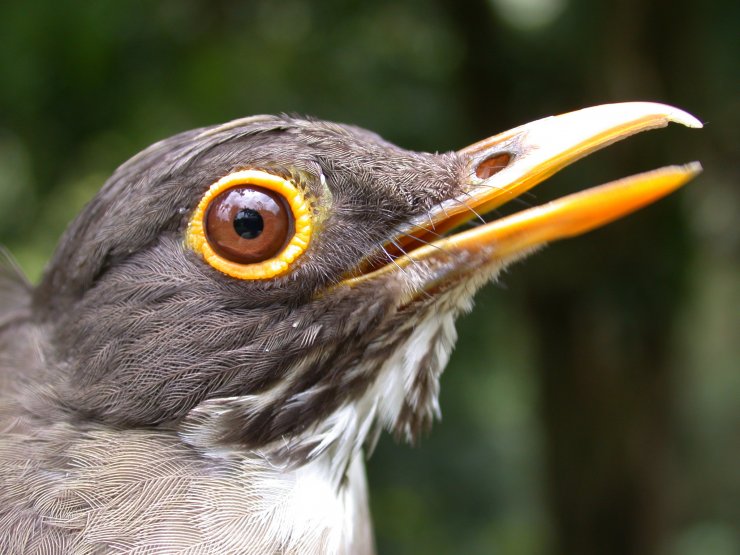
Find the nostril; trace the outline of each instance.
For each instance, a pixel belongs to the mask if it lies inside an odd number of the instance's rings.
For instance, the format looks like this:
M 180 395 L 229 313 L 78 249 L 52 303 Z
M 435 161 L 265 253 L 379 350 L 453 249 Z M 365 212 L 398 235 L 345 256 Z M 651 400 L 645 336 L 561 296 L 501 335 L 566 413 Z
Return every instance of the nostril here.
M 504 152 L 494 154 L 485 159 L 476 166 L 475 171 L 477 177 L 484 180 L 489 178 L 503 169 L 508 165 L 512 157 L 509 153 Z

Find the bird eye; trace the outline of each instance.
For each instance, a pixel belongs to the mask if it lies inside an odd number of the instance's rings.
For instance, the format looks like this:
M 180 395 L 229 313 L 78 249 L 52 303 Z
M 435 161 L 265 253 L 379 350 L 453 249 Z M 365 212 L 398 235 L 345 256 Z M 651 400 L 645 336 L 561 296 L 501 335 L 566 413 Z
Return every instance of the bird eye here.
M 212 185 L 201 200 L 188 226 L 187 243 L 193 250 L 200 253 L 211 266 L 228 275 L 241 279 L 265 279 L 285 273 L 308 246 L 312 230 L 310 208 L 301 191 L 293 182 L 263 171 L 253 170 L 243 170 L 226 176 Z
M 274 192 L 263 188 L 251 186 L 242 186 L 227 190 L 217 196 L 210 204 L 205 216 L 205 232 L 207 241 L 216 253 L 234 262 L 245 264 L 261 262 L 277 254 L 286 244 L 293 226 L 293 216 L 285 200 Z

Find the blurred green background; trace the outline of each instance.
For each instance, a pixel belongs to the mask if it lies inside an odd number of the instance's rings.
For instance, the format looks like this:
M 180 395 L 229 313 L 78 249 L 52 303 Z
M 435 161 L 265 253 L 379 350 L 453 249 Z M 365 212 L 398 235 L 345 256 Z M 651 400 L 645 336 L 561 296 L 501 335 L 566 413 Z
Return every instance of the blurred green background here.
M 740 201 L 740 3 L 733 0 L 619 0 L 253 1 L 204 0 L 59 2 L 52 0 L 28 0 L 0 6 L 0 242 L 7 245 L 36 280 L 64 227 L 119 163 L 154 141 L 179 131 L 257 113 L 298 112 L 366 126 L 408 149 L 452 150 L 517 124 L 588 105 L 627 100 L 658 100 L 686 108 L 708 124 L 702 132 L 675 127 L 629 139 L 569 168 L 526 200 L 535 204 L 581 188 L 665 164 L 701 159 L 707 171 L 680 193 L 604 229 L 552 247 L 508 271 L 499 284 L 480 292 L 476 310 L 458 323 L 461 339 L 443 379 L 441 402 L 445 418 L 415 450 L 385 437 L 368 465 L 379 553 L 731 555 L 740 553 L 740 229 L 737 224 Z

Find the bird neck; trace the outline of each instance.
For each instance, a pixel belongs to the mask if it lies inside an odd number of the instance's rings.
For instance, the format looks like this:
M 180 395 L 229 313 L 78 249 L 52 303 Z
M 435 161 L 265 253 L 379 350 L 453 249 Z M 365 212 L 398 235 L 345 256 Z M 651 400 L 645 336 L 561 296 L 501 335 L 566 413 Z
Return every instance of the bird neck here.
M 236 475 L 232 477 L 245 489 L 245 495 L 255 500 L 257 505 L 265 508 L 260 518 L 266 523 L 262 540 L 265 546 L 280 546 L 284 553 L 370 554 L 375 551 L 368 503 L 363 444 L 376 420 L 373 403 L 354 403 L 343 406 L 319 424 L 299 436 L 256 449 L 237 445 L 225 445 L 213 440 L 216 428 L 227 411 L 236 409 L 240 402 L 251 403 L 253 399 L 237 397 L 210 402 L 200 407 L 197 422 L 192 420 L 179 431 L 180 437 L 218 465 L 226 464 Z

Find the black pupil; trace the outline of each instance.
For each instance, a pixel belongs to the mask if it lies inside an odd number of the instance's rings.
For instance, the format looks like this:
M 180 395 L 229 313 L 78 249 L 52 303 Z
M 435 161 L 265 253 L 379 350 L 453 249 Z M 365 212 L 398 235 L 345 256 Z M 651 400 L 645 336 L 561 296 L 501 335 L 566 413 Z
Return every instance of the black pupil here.
M 253 239 L 257 237 L 262 233 L 264 226 L 264 222 L 262 217 L 258 211 L 251 209 L 241 209 L 236 215 L 233 222 L 234 228 L 237 234 L 244 239 Z

